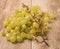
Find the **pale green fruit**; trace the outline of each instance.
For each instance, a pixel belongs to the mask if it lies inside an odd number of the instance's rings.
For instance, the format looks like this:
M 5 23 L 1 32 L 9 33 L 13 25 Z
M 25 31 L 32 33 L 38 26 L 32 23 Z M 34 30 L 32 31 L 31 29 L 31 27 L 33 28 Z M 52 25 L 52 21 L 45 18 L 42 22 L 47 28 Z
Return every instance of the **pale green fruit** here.
M 17 39 L 18 42 L 22 42 L 23 40 L 23 38 L 19 35 L 18 34 Z
M 20 36 L 25 39 L 26 37 L 26 33 L 23 32 L 22 31 Z
M 11 36 L 10 39 L 11 42 L 14 43 L 16 42 L 17 38 L 16 36 Z
M 6 33 L 6 39 L 10 41 L 11 35 L 10 33 Z
M 28 39 L 32 39 L 33 37 L 33 35 L 31 34 L 27 34 L 26 37 Z
M 39 24 L 37 22 L 33 22 L 33 27 L 35 28 L 39 28 Z
M 2 31 L 2 35 L 5 36 L 6 35 L 5 31 Z

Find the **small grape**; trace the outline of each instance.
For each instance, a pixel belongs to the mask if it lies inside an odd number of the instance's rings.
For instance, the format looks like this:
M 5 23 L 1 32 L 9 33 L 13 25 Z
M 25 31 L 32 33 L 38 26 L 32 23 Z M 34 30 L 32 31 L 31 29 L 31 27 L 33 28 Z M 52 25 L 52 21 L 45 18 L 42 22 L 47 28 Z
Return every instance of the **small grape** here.
M 31 34 L 35 35 L 36 34 L 36 30 L 35 29 L 31 29 L 30 32 Z
M 9 21 L 7 20 L 5 20 L 4 23 L 4 27 L 7 27 L 9 25 Z
M 39 28 L 39 24 L 37 22 L 33 22 L 33 27 L 35 28 Z
M 9 40 L 10 42 L 11 34 L 10 33 L 6 33 L 6 37 L 8 41 Z
M 17 17 L 15 16 L 19 17 L 20 15 L 20 11 L 19 10 L 15 10 L 13 14 L 14 17 Z
M 27 34 L 26 37 L 28 39 L 32 39 L 33 37 L 33 35 L 31 34 Z
M 26 34 L 27 32 L 28 34 L 31 29 L 31 27 L 27 27 L 25 30 Z
M 10 32 L 11 28 L 10 26 L 7 26 L 6 31 L 9 32 Z
M 49 14 L 49 16 L 47 16 L 51 19 L 54 19 L 55 18 L 53 14 Z
M 11 36 L 10 39 L 11 42 L 14 43 L 16 42 L 17 38 L 16 36 Z
M 22 42 L 23 40 L 23 38 L 19 35 L 18 34 L 17 39 L 18 42 Z
M 15 28 L 17 24 L 15 24 L 17 23 L 13 21 L 9 24 L 9 28 L 10 26 L 13 30 Z
M 26 29 L 26 25 L 23 24 L 22 27 L 22 29 Z
M 6 35 L 5 31 L 2 31 L 2 35 L 5 36 Z
M 15 31 L 20 31 L 20 27 L 15 27 Z
M 44 35 L 45 31 L 46 33 L 49 27 L 48 26 L 44 26 L 42 29 L 42 32 Z
M 49 17 L 45 17 L 45 15 L 42 19 L 42 23 L 46 23 L 49 22 Z
M 22 31 L 20 36 L 25 39 L 26 35 L 27 34 L 23 32 Z
M 10 32 L 13 36 L 18 34 L 17 33 L 15 30 L 11 30 Z

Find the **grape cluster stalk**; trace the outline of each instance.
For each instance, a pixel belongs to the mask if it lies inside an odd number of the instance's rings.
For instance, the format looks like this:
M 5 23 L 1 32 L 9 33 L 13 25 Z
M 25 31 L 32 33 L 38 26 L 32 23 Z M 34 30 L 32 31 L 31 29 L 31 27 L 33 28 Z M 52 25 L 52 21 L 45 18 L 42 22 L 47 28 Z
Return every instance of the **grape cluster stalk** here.
M 5 18 L 4 25 L 4 29 L 2 33 L 3 36 L 6 37 L 7 40 L 13 43 L 21 42 L 25 40 L 26 39 L 31 40 L 33 39 L 38 40 L 34 37 L 41 36 L 44 40 L 44 42 L 48 45 L 45 41 L 44 37 L 46 34 L 49 28 L 49 22 L 55 18 L 53 14 L 42 11 L 43 10 L 39 7 L 41 6 L 35 6 L 29 7 L 23 4 L 22 8 L 19 10 L 15 10 L 12 16 L 11 16 L 6 19 Z

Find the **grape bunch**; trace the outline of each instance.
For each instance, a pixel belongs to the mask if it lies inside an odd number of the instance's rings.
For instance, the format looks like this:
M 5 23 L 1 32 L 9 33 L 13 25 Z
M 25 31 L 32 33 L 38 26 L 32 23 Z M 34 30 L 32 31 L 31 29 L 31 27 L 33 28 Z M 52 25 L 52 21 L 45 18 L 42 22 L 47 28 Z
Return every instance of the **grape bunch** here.
M 6 37 L 7 40 L 13 43 L 20 42 L 24 41 L 26 39 L 31 40 L 35 37 L 38 36 L 43 35 L 47 32 L 49 28 L 49 24 L 50 20 L 53 20 L 55 18 L 54 15 L 46 12 L 43 12 L 39 6 L 34 6 L 30 7 L 26 6 L 24 6 L 19 10 L 15 10 L 12 16 L 11 16 L 6 19 L 5 18 L 4 25 L 4 29 L 2 33 L 3 36 Z

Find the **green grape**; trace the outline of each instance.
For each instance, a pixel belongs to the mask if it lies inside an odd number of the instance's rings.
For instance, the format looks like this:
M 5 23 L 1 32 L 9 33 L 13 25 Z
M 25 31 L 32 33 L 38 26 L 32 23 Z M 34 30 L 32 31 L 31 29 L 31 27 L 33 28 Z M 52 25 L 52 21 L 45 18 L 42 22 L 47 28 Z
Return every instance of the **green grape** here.
M 33 37 L 33 35 L 31 34 L 27 34 L 26 37 L 28 39 L 32 39 Z
M 23 11 L 27 11 L 27 7 L 24 7 L 20 10 Z
M 25 39 L 26 37 L 26 33 L 22 32 L 21 33 L 21 37 Z
M 23 24 L 22 27 L 22 29 L 26 29 L 26 25 Z
M 17 25 L 17 22 L 16 21 L 12 21 L 9 25 L 9 28 L 10 26 L 13 30 Z
M 5 31 L 2 31 L 2 35 L 5 36 L 6 35 Z
M 7 27 L 9 25 L 9 21 L 7 20 L 5 20 L 4 23 L 4 27 Z
M 27 21 L 25 20 L 23 20 L 19 23 L 24 24 L 26 24 Z
M 48 26 L 44 26 L 42 29 L 42 32 L 44 35 L 45 31 L 46 33 L 49 27 Z
M 17 14 L 21 12 L 19 10 L 15 10 L 14 13 Z
M 39 6 L 34 6 L 32 7 L 31 8 L 31 13 L 34 17 L 34 14 L 37 14 L 37 12 L 40 16 L 42 14 L 41 9 Z
M 15 19 L 18 21 L 21 21 L 22 19 L 23 18 L 19 17 Z
M 39 19 L 40 21 L 41 18 L 42 17 L 37 14 L 35 17 L 37 18 L 34 18 L 38 20 Z
M 32 24 L 32 22 L 30 20 L 28 23 L 27 21 L 27 25 L 29 28 Z
M 29 33 L 31 29 L 31 27 L 27 27 L 25 30 L 26 33 Z
M 54 19 L 55 18 L 53 14 L 45 12 L 44 15 L 48 17 L 50 18 L 48 19 Z
M 33 5 L 32 10 L 40 10 L 42 9 L 38 6 L 34 6 Z
M 15 10 L 13 14 L 14 17 L 20 17 L 20 11 L 19 10 Z
M 40 16 L 41 14 L 42 16 L 42 10 L 38 10 L 36 15 Z
M 6 39 L 10 41 L 11 35 L 10 33 L 6 33 Z
M 16 42 L 17 38 L 16 36 L 11 36 L 10 39 L 11 42 L 14 43 Z
M 43 23 L 43 26 L 49 26 L 49 23 Z
M 23 40 L 23 38 L 19 35 L 18 34 L 17 39 L 18 42 L 22 42 Z
M 9 32 L 10 32 L 11 28 L 10 26 L 7 26 L 6 31 Z
M 10 32 L 13 36 L 18 34 L 17 33 L 15 30 L 11 30 Z
M 49 22 L 49 18 L 47 17 L 43 17 L 42 21 L 43 23 L 48 22 Z
M 39 24 L 37 22 L 33 22 L 33 27 L 35 28 L 39 28 Z
M 13 18 L 12 16 L 8 17 L 4 22 L 4 27 L 7 27 L 9 25 Z
M 11 23 L 11 25 L 10 23 L 8 27 L 12 28 L 11 29 L 15 28 L 15 24 Z
M 15 30 L 16 31 L 20 31 L 20 27 L 17 27 L 16 25 Z
M 49 16 L 47 16 L 51 19 L 54 19 L 55 18 L 53 14 L 49 14 Z
M 33 19 L 30 13 L 28 13 L 25 15 L 25 19 L 30 20 L 32 20 Z
M 46 33 L 47 32 L 49 28 L 49 24 L 50 20 L 53 20 L 55 18 L 53 14 L 48 13 L 41 10 L 40 6 L 35 6 L 29 7 L 24 5 L 21 9 L 22 10 L 15 10 L 12 16 L 8 17 L 4 22 L 5 31 L 2 32 L 2 35 L 6 37 L 6 39 L 10 41 L 11 42 L 15 43 L 16 42 L 21 42 L 26 39 L 33 39 L 34 36 L 41 36 L 41 32 L 42 34 L 42 35 Z
M 36 30 L 35 29 L 31 29 L 30 32 L 31 34 L 35 35 L 36 34 Z

